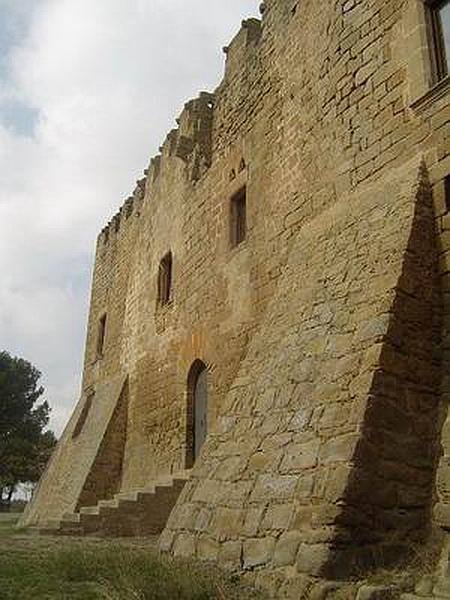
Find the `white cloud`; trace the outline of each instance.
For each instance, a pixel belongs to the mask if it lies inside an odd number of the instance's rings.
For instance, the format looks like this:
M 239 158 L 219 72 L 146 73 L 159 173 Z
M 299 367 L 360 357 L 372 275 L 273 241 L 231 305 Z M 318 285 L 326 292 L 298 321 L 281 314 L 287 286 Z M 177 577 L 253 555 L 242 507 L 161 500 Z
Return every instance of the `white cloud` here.
M 54 408 L 52 425 L 60 432 L 77 397 L 84 336 L 91 263 L 96 233 L 129 194 L 187 100 L 203 89 L 213 89 L 219 81 L 223 68 L 221 49 L 238 29 L 242 18 L 256 13 L 258 1 L 245 0 L 143 0 L 0 0 L 0 20 L 10 23 L 8 52 L 0 70 L 0 271 L 3 279 L 0 289 L 0 347 L 33 361 L 43 372 L 48 398 Z M 30 130 L 28 121 L 35 115 L 36 121 Z

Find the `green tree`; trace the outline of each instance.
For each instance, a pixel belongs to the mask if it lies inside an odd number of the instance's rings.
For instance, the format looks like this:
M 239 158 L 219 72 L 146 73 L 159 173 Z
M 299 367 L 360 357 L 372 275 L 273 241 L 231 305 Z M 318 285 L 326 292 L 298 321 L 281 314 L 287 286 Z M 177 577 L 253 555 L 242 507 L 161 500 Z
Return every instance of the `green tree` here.
M 53 432 L 44 430 L 49 420 L 50 407 L 47 402 L 37 403 L 44 391 L 43 387 L 39 385 L 40 373 L 35 367 L 25 360 L 15 357 L 4 351 L 0 353 L 0 504 L 4 503 L 9 504 L 16 488 L 21 483 L 36 483 L 42 473 L 56 443 Z

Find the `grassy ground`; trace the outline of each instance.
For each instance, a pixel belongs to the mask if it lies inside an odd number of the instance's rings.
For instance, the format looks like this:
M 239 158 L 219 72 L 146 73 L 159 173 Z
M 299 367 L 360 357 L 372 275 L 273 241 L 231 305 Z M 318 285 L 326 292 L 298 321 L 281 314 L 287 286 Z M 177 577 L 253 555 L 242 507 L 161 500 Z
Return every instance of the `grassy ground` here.
M 16 513 L 0 513 L 0 538 L 2 537 L 14 535 L 18 533 L 16 526 L 16 524 L 20 515 Z
M 0 521 L 0 600 L 187 600 L 259 600 L 264 597 L 251 590 L 243 587 L 237 579 L 197 564 L 161 559 L 156 553 L 155 540 L 119 540 L 113 541 L 94 539 L 56 538 L 26 535 L 13 529 L 13 520 L 2 517 Z

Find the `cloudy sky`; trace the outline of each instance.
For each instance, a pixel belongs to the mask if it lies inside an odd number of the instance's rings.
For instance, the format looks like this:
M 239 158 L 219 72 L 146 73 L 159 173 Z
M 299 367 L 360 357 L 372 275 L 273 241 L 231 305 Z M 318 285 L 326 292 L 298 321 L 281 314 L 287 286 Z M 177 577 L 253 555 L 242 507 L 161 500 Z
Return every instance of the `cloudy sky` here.
M 60 433 L 78 396 L 94 245 L 97 233 L 130 193 L 186 102 L 201 90 L 213 90 L 221 79 L 224 57 L 220 49 L 229 42 L 245 17 L 257 15 L 259 0 L 0 0 L 0 348 L 32 361 L 42 372 L 46 395 L 53 409 L 51 426 Z

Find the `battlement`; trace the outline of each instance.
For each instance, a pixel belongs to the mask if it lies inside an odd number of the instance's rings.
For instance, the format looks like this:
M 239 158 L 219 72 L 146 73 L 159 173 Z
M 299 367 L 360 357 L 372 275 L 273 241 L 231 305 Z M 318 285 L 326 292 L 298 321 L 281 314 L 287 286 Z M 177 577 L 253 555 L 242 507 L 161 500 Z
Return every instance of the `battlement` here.
M 229 45 L 224 47 L 223 50 L 226 55 L 225 74 L 225 81 L 241 73 L 245 66 L 247 61 L 254 51 L 257 46 L 262 34 L 262 23 L 260 19 L 253 18 L 242 21 L 241 28 Z
M 165 165 L 175 158 L 180 159 L 185 163 L 186 176 L 188 180 L 196 182 L 210 166 L 212 159 L 212 125 L 215 94 L 202 91 L 198 97 L 187 102 L 181 114 L 176 120 L 178 127 L 171 130 L 167 135 L 159 154 L 150 159 L 149 166 L 144 172 L 144 177 L 138 181 L 135 190 L 100 233 L 99 238 L 104 243 L 108 243 L 112 234 L 118 234 L 124 221 L 128 220 L 133 213 L 137 215 L 147 193 L 151 193 L 151 187 L 156 181 Z
M 215 94 L 202 91 L 198 97 L 187 102 L 181 114 L 176 120 L 178 127 L 171 130 L 160 148 L 160 154 L 152 158 L 146 174 L 149 187 L 156 180 L 165 164 L 173 157 L 181 159 L 186 164 L 186 175 L 189 180 L 196 181 L 211 164 L 212 156 L 212 125 Z
M 110 221 L 100 232 L 99 240 L 108 243 L 112 236 L 119 233 L 125 221 L 129 219 L 132 214 L 137 214 L 145 196 L 151 194 L 151 187 L 155 184 L 166 165 L 170 164 L 174 158 L 183 161 L 185 168 L 186 178 L 193 183 L 199 180 L 212 164 L 212 137 L 214 110 L 216 102 L 216 93 L 201 91 L 199 96 L 186 102 L 182 111 L 176 121 L 177 126 L 168 133 L 165 140 L 159 149 L 159 153 L 150 159 L 148 168 L 144 169 L 144 178 L 137 182 L 136 189 Z M 247 61 L 254 52 L 260 39 L 262 31 L 262 21 L 256 18 L 250 18 L 242 21 L 241 28 L 227 47 L 223 48 L 226 58 L 224 79 L 218 89 L 240 73 L 245 70 Z
M 98 244 L 102 243 L 107 244 L 113 235 L 118 235 L 125 224 L 132 216 L 139 216 L 139 212 L 145 197 L 146 178 L 142 178 L 136 182 L 136 186 L 132 195 L 128 197 L 118 211 L 101 231 L 98 237 Z

